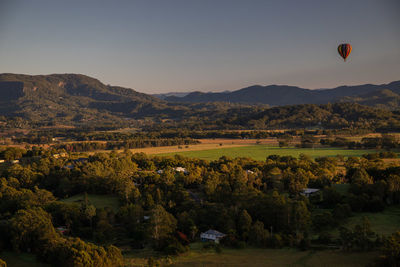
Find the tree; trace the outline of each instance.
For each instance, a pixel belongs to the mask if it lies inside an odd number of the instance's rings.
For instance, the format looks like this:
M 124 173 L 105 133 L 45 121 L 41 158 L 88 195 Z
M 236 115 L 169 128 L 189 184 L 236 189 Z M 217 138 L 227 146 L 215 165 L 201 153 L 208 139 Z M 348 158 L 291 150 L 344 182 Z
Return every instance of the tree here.
M 92 219 L 96 214 L 96 210 L 95 206 L 94 206 L 89 203 L 87 194 L 85 191 L 84 197 L 84 201 L 81 206 L 81 213 L 84 219 L 85 218 L 90 223 L 90 227 L 92 227 L 92 223 L 93 223 Z
M 254 245 L 257 246 L 261 247 L 265 246 L 269 235 L 268 231 L 265 228 L 264 230 L 264 225 L 262 222 L 258 221 L 256 221 L 251 227 L 249 235 L 249 242 Z
M 169 213 L 160 205 L 156 205 L 151 211 L 150 216 L 150 220 L 149 229 L 150 235 L 154 241 L 157 248 L 159 248 L 163 239 L 165 239 L 170 235 L 176 230 L 177 222 L 173 215 Z
M 394 233 L 385 240 L 383 248 L 383 262 L 382 266 L 399 267 L 400 265 L 400 231 Z
M 15 251 L 28 251 L 30 250 L 35 251 L 40 250 L 41 245 L 49 240 L 55 239 L 58 236 L 52 224 L 50 215 L 41 208 L 31 208 L 33 209 L 19 210 L 10 221 L 11 235 L 11 242 Z
M 373 182 L 372 178 L 370 176 L 366 171 L 364 168 L 357 168 L 351 177 L 351 183 L 357 185 L 361 185 L 372 184 Z
M 242 240 L 247 240 L 249 236 L 250 230 L 252 223 L 252 219 L 251 217 L 245 209 L 240 213 L 240 215 L 238 221 L 238 230 L 240 237 L 241 235 Z
M 144 213 L 143 209 L 140 205 L 136 204 L 129 204 L 129 205 L 121 207 L 118 212 L 116 216 L 118 221 L 125 225 L 125 227 L 127 230 L 130 236 L 134 238 L 135 240 L 140 241 L 144 239 L 145 232 L 144 225 Z

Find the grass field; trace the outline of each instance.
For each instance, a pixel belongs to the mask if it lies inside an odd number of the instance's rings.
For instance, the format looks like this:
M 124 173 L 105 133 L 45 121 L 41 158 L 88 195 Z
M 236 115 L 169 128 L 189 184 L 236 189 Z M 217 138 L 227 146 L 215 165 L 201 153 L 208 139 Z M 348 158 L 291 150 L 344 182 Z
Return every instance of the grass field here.
M 0 253 L 0 258 L 6 261 L 8 267 L 44 267 L 51 266 L 46 264 L 38 262 L 35 255 L 27 253 L 18 253 L 7 251 Z
M 353 216 L 347 219 L 347 220 L 342 226 L 353 229 L 355 225 L 360 224 L 364 216 L 367 217 L 370 223 L 372 231 L 380 235 L 388 236 L 395 232 L 400 231 L 400 205 L 396 206 L 392 206 L 385 208 L 384 212 L 374 213 L 369 213 L 365 212 L 359 213 L 353 213 Z M 333 239 L 339 238 L 339 228 L 335 228 L 329 231 Z
M 172 259 L 172 266 L 178 267 L 189 266 L 209 267 L 220 266 L 311 266 L 365 266 L 372 261 L 378 256 L 378 252 L 360 253 L 345 253 L 337 251 L 301 251 L 294 249 L 270 249 L 248 248 L 238 250 L 223 248 L 221 253 L 217 253 L 212 249 L 202 250 L 202 243 L 192 243 L 190 252 Z M 126 266 L 142 266 L 146 264 L 146 258 L 157 256 L 147 253 L 138 251 L 138 253 L 128 255 L 125 259 Z
M 192 252 L 185 256 L 178 258 L 175 263 L 171 265 L 176 267 L 187 266 L 205 266 L 209 267 L 218 266 L 311 266 L 365 266 L 377 257 L 377 253 L 346 253 L 331 251 L 300 251 L 293 249 L 281 249 L 277 250 L 271 249 L 258 249 L 252 248 L 240 250 L 228 249 L 223 250 L 221 254 L 210 252 Z
M 88 194 L 88 198 L 89 202 L 97 208 L 109 207 L 113 209 L 116 213 L 118 211 L 119 207 L 119 201 L 117 196 L 103 195 Z M 61 201 L 69 203 L 81 203 L 84 199 L 84 194 L 78 194 L 66 199 L 61 200 Z
M 222 156 L 226 156 L 234 158 L 237 157 L 250 157 L 256 160 L 265 160 L 268 155 L 292 156 L 297 157 L 301 154 L 305 154 L 315 158 L 325 156 L 334 156 L 341 155 L 346 157 L 355 156 L 361 156 L 367 153 L 374 153 L 379 150 L 354 150 L 335 148 L 285 148 L 273 147 L 266 145 L 253 145 L 249 146 L 245 146 L 225 148 L 205 150 L 178 152 L 158 154 L 161 156 L 169 156 L 177 154 L 188 157 L 199 158 L 209 160 L 216 160 Z
M 389 235 L 397 231 L 400 231 L 400 206 L 392 206 L 385 208 L 384 212 L 374 213 L 355 213 L 355 216 L 351 217 L 345 226 L 349 227 L 353 227 L 355 225 L 360 223 L 362 217 L 364 216 L 368 218 L 371 224 L 371 227 L 373 231 L 379 234 Z

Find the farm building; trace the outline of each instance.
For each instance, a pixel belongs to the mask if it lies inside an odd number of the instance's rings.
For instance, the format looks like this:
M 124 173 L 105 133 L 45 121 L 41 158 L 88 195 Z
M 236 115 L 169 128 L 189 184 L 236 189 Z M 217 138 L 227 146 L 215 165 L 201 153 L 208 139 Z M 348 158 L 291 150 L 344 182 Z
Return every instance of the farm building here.
M 308 197 L 315 194 L 321 190 L 319 189 L 310 188 L 306 188 L 302 190 L 301 194 L 307 197 Z
M 61 227 L 57 227 L 56 230 L 60 232 L 61 234 L 65 234 L 69 232 L 69 229 L 65 226 L 59 226 Z
M 189 173 L 188 172 L 186 169 L 186 168 L 181 167 L 177 167 L 173 169 L 177 172 L 183 172 L 185 174 Z
M 212 241 L 216 243 L 219 243 L 220 239 L 221 239 L 226 236 L 226 235 L 222 233 L 215 230 L 209 229 L 211 230 L 209 230 L 205 232 L 200 234 L 200 237 L 202 241 Z

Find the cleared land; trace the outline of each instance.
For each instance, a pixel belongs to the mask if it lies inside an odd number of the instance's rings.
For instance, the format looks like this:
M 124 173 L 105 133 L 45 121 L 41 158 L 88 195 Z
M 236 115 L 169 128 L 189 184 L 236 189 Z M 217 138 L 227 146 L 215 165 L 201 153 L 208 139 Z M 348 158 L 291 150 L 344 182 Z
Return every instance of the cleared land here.
M 115 212 L 117 212 L 119 208 L 119 201 L 117 196 L 105 195 L 88 194 L 88 201 L 97 208 L 101 208 L 108 207 L 112 208 Z M 82 203 L 84 200 L 84 194 L 73 195 L 72 197 L 61 200 L 62 202 L 73 203 Z
M 232 147 L 226 148 L 192 151 L 175 152 L 158 154 L 164 156 L 171 156 L 176 154 L 188 157 L 205 159 L 208 160 L 214 160 L 218 159 L 222 156 L 226 156 L 234 158 L 237 157 L 250 157 L 256 160 L 265 160 L 267 156 L 272 155 L 288 156 L 299 157 L 301 153 L 308 155 L 314 158 L 318 157 L 331 156 L 329 157 L 340 155 L 347 157 L 354 156 L 358 157 L 368 153 L 375 153 L 379 150 L 354 150 L 335 148 L 285 148 L 273 147 L 266 145 L 252 145 L 250 146 Z
M 300 251 L 292 249 L 281 249 L 277 250 L 269 249 L 251 249 L 235 250 L 232 249 L 228 250 L 224 250 L 221 254 L 201 252 L 192 252 L 187 256 L 183 256 L 177 259 L 176 263 L 172 264 L 172 266 L 311 266 L 365 266 L 373 261 L 377 257 L 377 253 L 347 253 L 332 251 L 319 251 L 315 252 L 311 251 Z
M 38 262 L 35 255 L 34 254 L 24 253 L 19 253 L 7 251 L 3 251 L 5 252 L 0 253 L 0 258 L 6 261 L 8 267 L 14 267 L 12 266 L 19 267 L 45 267 L 50 266 L 50 265 Z
M 378 252 L 360 253 L 344 253 L 340 251 L 333 251 L 329 250 L 323 251 L 301 251 L 294 249 L 269 249 L 249 248 L 237 250 L 238 249 L 229 249 L 223 248 L 221 253 L 217 253 L 212 249 L 202 250 L 202 243 L 193 243 L 189 252 L 180 256 L 172 258 L 172 266 L 180 267 L 183 266 L 212 266 L 302 266 L 365 266 L 373 261 L 378 256 Z M 131 253 L 125 256 L 125 260 L 126 266 L 143 266 L 147 262 L 146 258 L 151 257 L 157 258 L 157 255 L 137 251 L 137 253 Z
M 346 223 L 343 226 L 350 228 L 353 228 L 356 224 L 360 224 L 363 216 L 367 217 L 371 225 L 371 229 L 378 234 L 388 236 L 395 232 L 400 231 L 400 206 L 388 206 L 383 212 L 373 213 L 365 213 L 367 212 L 359 213 L 354 213 L 354 216 L 350 217 Z M 336 229 L 331 233 L 335 236 L 339 235 L 338 229 Z

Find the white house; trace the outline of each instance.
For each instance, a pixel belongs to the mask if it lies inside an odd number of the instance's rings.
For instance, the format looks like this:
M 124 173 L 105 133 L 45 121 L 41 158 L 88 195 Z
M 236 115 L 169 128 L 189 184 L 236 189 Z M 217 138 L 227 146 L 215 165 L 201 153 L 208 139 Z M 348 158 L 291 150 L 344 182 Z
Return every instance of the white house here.
M 185 174 L 189 173 L 188 172 L 186 169 L 186 168 L 181 167 L 177 167 L 173 169 L 177 172 L 183 172 Z
M 319 191 L 321 190 L 319 189 L 309 188 L 305 188 L 305 190 L 304 188 L 300 194 L 304 195 L 304 196 L 308 197 L 314 194 Z
M 202 241 L 211 241 L 217 243 L 219 243 L 220 239 L 221 239 L 226 236 L 226 235 L 222 233 L 215 230 L 209 229 L 211 230 L 209 230 L 205 232 L 200 234 L 200 237 Z

